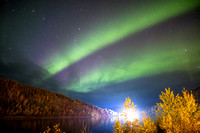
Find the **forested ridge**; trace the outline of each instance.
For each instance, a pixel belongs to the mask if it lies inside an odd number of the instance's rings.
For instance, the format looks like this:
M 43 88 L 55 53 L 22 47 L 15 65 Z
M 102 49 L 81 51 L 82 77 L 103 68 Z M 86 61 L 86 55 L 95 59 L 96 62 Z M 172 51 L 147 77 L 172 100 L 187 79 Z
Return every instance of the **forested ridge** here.
M 88 103 L 85 103 L 77 99 L 73 99 L 66 96 L 62 94 L 55 93 L 44 89 L 38 88 L 35 87 L 22 84 L 13 80 L 7 79 L 0 79 L 0 116 L 40 116 L 44 117 L 51 116 L 108 116 L 108 115 L 107 111 L 96 106 L 92 105 Z

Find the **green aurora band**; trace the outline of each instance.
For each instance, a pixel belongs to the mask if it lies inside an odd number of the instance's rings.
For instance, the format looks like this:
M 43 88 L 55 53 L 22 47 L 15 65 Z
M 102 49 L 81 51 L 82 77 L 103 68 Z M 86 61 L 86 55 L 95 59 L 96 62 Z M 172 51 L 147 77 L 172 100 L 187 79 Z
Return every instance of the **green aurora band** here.
M 57 73 L 68 67 L 74 63 L 85 57 L 122 39 L 130 35 L 138 32 L 154 25 L 162 22 L 168 19 L 188 11 L 192 10 L 200 4 L 199 0 L 194 0 L 190 1 L 186 0 L 175 0 L 171 1 L 158 1 L 153 3 L 147 4 L 141 8 L 137 6 L 137 9 L 133 8 L 127 8 L 127 10 L 119 13 L 118 15 L 111 17 L 102 23 L 96 24 L 94 29 L 78 38 L 78 47 L 76 47 L 72 44 L 68 45 L 61 51 L 55 53 L 45 61 L 44 62 L 43 67 L 51 74 L 48 76 L 52 76 Z M 146 71 L 152 69 L 153 74 L 155 70 L 154 66 L 149 65 L 148 62 L 152 58 L 154 53 L 151 53 L 147 58 L 139 59 L 136 63 L 140 67 L 132 69 L 131 65 L 129 66 L 130 71 L 134 71 L 138 69 L 140 70 L 134 73 L 134 78 L 140 75 Z M 118 79 L 122 77 L 123 81 L 127 79 L 133 78 L 132 74 L 123 74 L 125 70 L 115 70 L 119 75 L 113 79 Z M 164 52 L 160 52 L 161 56 L 160 61 L 167 57 L 173 55 L 167 54 L 169 53 L 161 54 Z M 88 77 L 82 82 L 86 82 L 91 76 L 94 81 L 96 79 L 92 72 L 92 75 L 88 75 Z M 174 61 L 169 61 L 164 64 L 156 64 L 163 66 L 167 65 Z M 173 54 L 175 55 L 177 51 L 174 48 Z M 111 76 L 106 75 L 107 79 Z M 96 73 L 96 74 L 98 78 L 98 73 Z
M 161 74 L 166 73 L 174 72 L 175 71 L 188 73 L 189 78 L 191 73 L 191 75 L 199 70 L 200 48 L 200 40 L 187 44 L 187 45 L 187 53 L 183 47 L 179 45 L 177 46 L 177 42 L 174 42 L 176 45 L 171 44 L 171 46 L 168 44 L 161 46 L 158 44 L 155 45 L 158 47 L 144 49 L 139 51 L 132 55 L 132 58 L 125 58 L 128 56 L 123 56 L 123 61 L 120 59 L 115 59 L 110 62 L 111 66 L 103 66 L 92 70 L 84 76 L 80 77 L 80 81 L 77 83 L 71 84 L 71 86 L 67 86 L 66 89 L 78 92 L 89 92 L 96 89 L 112 84 L 121 83 L 132 79 Z

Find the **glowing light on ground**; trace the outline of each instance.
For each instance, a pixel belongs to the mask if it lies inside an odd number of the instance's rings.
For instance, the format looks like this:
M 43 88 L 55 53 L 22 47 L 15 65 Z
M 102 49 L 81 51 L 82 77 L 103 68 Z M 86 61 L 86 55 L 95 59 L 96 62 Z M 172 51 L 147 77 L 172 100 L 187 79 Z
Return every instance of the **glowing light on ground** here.
M 127 99 L 126 97 L 126 100 L 124 104 L 125 110 L 122 110 L 123 113 L 120 113 L 120 117 L 121 115 L 123 120 L 124 119 L 125 121 L 134 122 L 132 121 L 137 121 L 139 117 L 138 114 L 138 112 L 136 108 L 136 104 L 135 106 L 133 102 L 130 101 L 132 100 L 128 97 Z
M 135 111 L 131 109 L 127 110 L 126 110 L 122 112 L 118 113 L 118 120 L 126 120 L 123 122 L 128 121 L 133 122 L 134 120 L 139 119 L 139 115 L 138 111 Z
M 138 112 L 136 111 L 129 110 L 125 113 L 127 113 L 127 121 L 133 122 L 134 120 L 138 119 Z

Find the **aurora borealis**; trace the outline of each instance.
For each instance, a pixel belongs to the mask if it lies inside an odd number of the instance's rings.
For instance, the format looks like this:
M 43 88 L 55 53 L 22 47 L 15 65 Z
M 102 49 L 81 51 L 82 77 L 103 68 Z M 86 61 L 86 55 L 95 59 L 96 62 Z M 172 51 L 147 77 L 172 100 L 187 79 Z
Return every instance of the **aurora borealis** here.
M 136 104 L 151 104 L 156 101 L 161 90 L 167 87 L 172 87 L 177 93 L 184 87 L 191 89 L 200 86 L 200 20 L 200 2 L 197 0 L 151 1 L 124 1 L 120 0 L 102 1 L 95 2 L 93 1 L 54 1 L 48 2 L 44 0 L 38 1 L 10 1 L 8 0 L 3 2 L 0 16 L 1 20 L 0 44 L 0 77 L 11 78 L 27 84 L 45 88 L 58 92 L 63 93 L 71 97 L 80 99 L 102 107 L 114 107 L 119 105 L 121 100 L 128 96 L 135 100 Z
M 194 1 L 190 2 L 185 0 L 179 3 L 180 4 L 177 8 L 175 1 L 167 3 L 161 2 L 152 3 L 152 5 L 151 6 L 145 5 L 144 9 L 137 9 L 138 11 L 137 12 L 132 8 L 124 13 L 120 13 L 113 18 L 112 16 L 111 18 L 112 20 L 109 19 L 94 27 L 97 27 L 92 31 L 90 31 L 80 37 L 80 41 L 75 43 L 78 43 L 78 47 L 72 45 L 72 47 L 68 48 L 68 45 L 66 49 L 60 51 L 60 50 L 51 56 L 50 55 L 50 59 L 47 59 L 47 63 L 45 63 L 45 68 L 50 74 L 54 74 L 66 68 L 73 63 L 81 59 L 106 46 L 113 44 L 113 43 L 126 37 L 129 35 L 142 30 L 162 21 L 163 21 L 169 18 L 177 15 L 193 8 L 197 6 L 199 1 Z M 66 58 L 70 58 L 67 61 Z M 136 13 L 131 13 L 135 11 Z M 155 14 L 153 13 L 156 12 Z

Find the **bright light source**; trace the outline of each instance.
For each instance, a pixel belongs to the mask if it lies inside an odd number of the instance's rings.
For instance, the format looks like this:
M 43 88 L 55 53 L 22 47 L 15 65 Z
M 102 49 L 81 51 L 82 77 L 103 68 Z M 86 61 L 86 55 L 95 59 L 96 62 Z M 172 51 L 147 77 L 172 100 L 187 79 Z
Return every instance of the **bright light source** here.
M 135 120 L 136 119 L 138 119 L 138 112 L 130 110 L 129 110 L 125 113 L 127 113 L 127 121 L 131 121 L 131 122 Z

